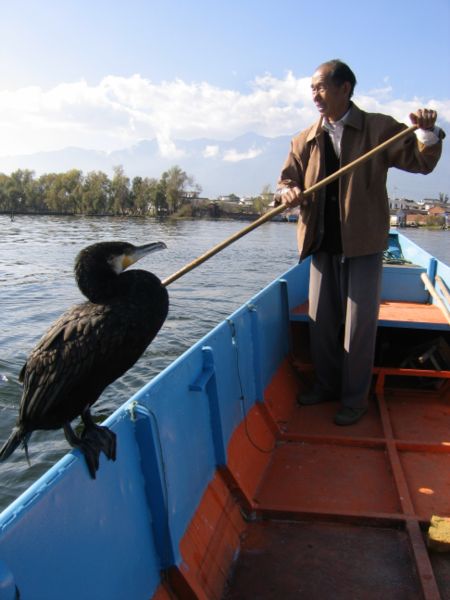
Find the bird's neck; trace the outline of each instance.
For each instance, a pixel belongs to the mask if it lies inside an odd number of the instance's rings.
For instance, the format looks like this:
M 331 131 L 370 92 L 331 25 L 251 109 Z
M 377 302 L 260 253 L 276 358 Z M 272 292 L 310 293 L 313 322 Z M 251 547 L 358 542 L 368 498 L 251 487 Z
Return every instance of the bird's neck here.
M 121 278 L 108 267 L 104 266 L 95 265 L 95 268 L 89 265 L 84 264 L 77 266 L 75 273 L 78 286 L 83 295 L 89 300 L 94 303 L 103 304 L 111 300 L 121 294 Z

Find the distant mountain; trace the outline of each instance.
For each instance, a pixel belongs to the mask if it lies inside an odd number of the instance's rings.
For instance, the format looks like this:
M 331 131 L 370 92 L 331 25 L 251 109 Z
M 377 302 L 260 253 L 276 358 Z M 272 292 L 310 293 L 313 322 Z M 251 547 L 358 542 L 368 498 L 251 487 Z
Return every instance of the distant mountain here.
M 178 165 L 202 187 L 202 195 L 212 197 L 224 194 L 234 193 L 240 196 L 259 194 L 265 184 L 269 184 L 274 188 L 283 162 L 289 147 L 290 136 L 269 138 L 249 133 L 229 141 L 220 141 L 212 139 L 174 140 L 170 154 L 163 156 L 156 140 L 146 140 L 127 148 L 109 153 L 70 147 L 55 151 L 8 157 L 0 157 L 0 172 L 8 174 L 19 168 L 32 170 L 38 175 L 51 172 L 62 172 L 75 168 L 80 169 L 85 173 L 99 169 L 111 176 L 114 166 L 122 165 L 127 176 L 132 178 L 138 175 L 159 178 L 163 172 L 174 165 Z
M 280 170 L 289 150 L 291 135 L 269 138 L 252 133 L 248 133 L 229 141 L 204 138 L 192 140 L 172 140 L 165 156 L 156 140 L 146 140 L 127 148 L 109 153 L 70 147 L 57 151 L 9 157 L 0 157 L 0 172 L 9 173 L 19 168 L 32 170 L 38 175 L 51 172 L 64 172 L 74 168 L 82 170 L 86 175 L 89 171 L 100 170 L 111 176 L 114 166 L 122 165 L 127 176 L 131 178 L 138 176 L 159 178 L 164 171 L 175 165 L 179 166 L 202 187 L 202 195 L 212 198 L 222 195 L 233 193 L 239 196 L 257 196 L 266 184 L 275 189 Z M 425 177 L 391 170 L 389 177 L 390 190 L 397 196 L 417 199 L 437 197 L 440 192 L 450 193 L 449 176 L 449 152 L 444 143 L 444 155 L 435 172 Z

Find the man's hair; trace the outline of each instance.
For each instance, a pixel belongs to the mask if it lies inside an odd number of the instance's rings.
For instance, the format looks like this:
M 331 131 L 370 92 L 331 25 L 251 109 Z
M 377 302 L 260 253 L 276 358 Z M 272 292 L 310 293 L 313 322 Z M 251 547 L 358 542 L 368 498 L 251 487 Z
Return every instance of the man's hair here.
M 357 82 L 356 78 L 353 72 L 348 65 L 339 59 L 333 59 L 322 64 L 319 68 L 323 67 L 327 67 L 331 70 L 329 76 L 331 80 L 335 85 L 340 86 L 347 81 L 351 84 L 351 88 L 349 98 L 353 95 L 354 88 Z

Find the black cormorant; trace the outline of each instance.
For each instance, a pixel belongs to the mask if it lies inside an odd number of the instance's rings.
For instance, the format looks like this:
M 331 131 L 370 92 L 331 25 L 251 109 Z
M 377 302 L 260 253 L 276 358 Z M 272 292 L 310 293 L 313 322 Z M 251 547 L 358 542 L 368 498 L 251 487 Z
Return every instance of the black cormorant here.
M 149 272 L 136 269 L 122 272 L 148 253 L 167 247 L 162 241 L 139 246 L 124 242 L 100 242 L 87 247 L 80 252 L 75 261 L 75 277 L 80 290 L 89 301 L 72 307 L 56 321 L 35 347 L 21 371 L 19 378 L 24 386 L 17 423 L 10 436 L 0 451 L 0 461 L 6 459 L 22 443 L 28 458 L 27 443 L 32 431 L 63 428 L 67 441 L 74 447 L 78 447 L 84 455 L 91 475 L 95 479 L 101 450 L 110 459 L 115 460 L 116 448 L 115 434 L 107 428 L 95 424 L 89 410 L 105 388 L 128 370 L 139 358 L 158 332 L 165 320 L 168 312 L 168 292 L 157 277 Z M 83 433 L 77 437 L 70 423 L 80 415 L 85 426 Z

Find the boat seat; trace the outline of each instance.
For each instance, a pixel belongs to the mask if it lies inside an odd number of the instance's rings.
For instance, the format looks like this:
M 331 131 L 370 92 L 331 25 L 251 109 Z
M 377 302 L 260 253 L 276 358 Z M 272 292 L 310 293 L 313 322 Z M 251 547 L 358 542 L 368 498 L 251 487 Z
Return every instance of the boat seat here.
M 448 325 L 444 315 L 436 305 L 424 303 L 400 301 L 402 302 L 382 300 L 380 307 L 379 320 L 379 326 L 390 327 L 423 328 L 441 330 L 448 330 Z M 308 322 L 308 300 L 292 309 L 290 316 L 290 320 L 296 322 Z

